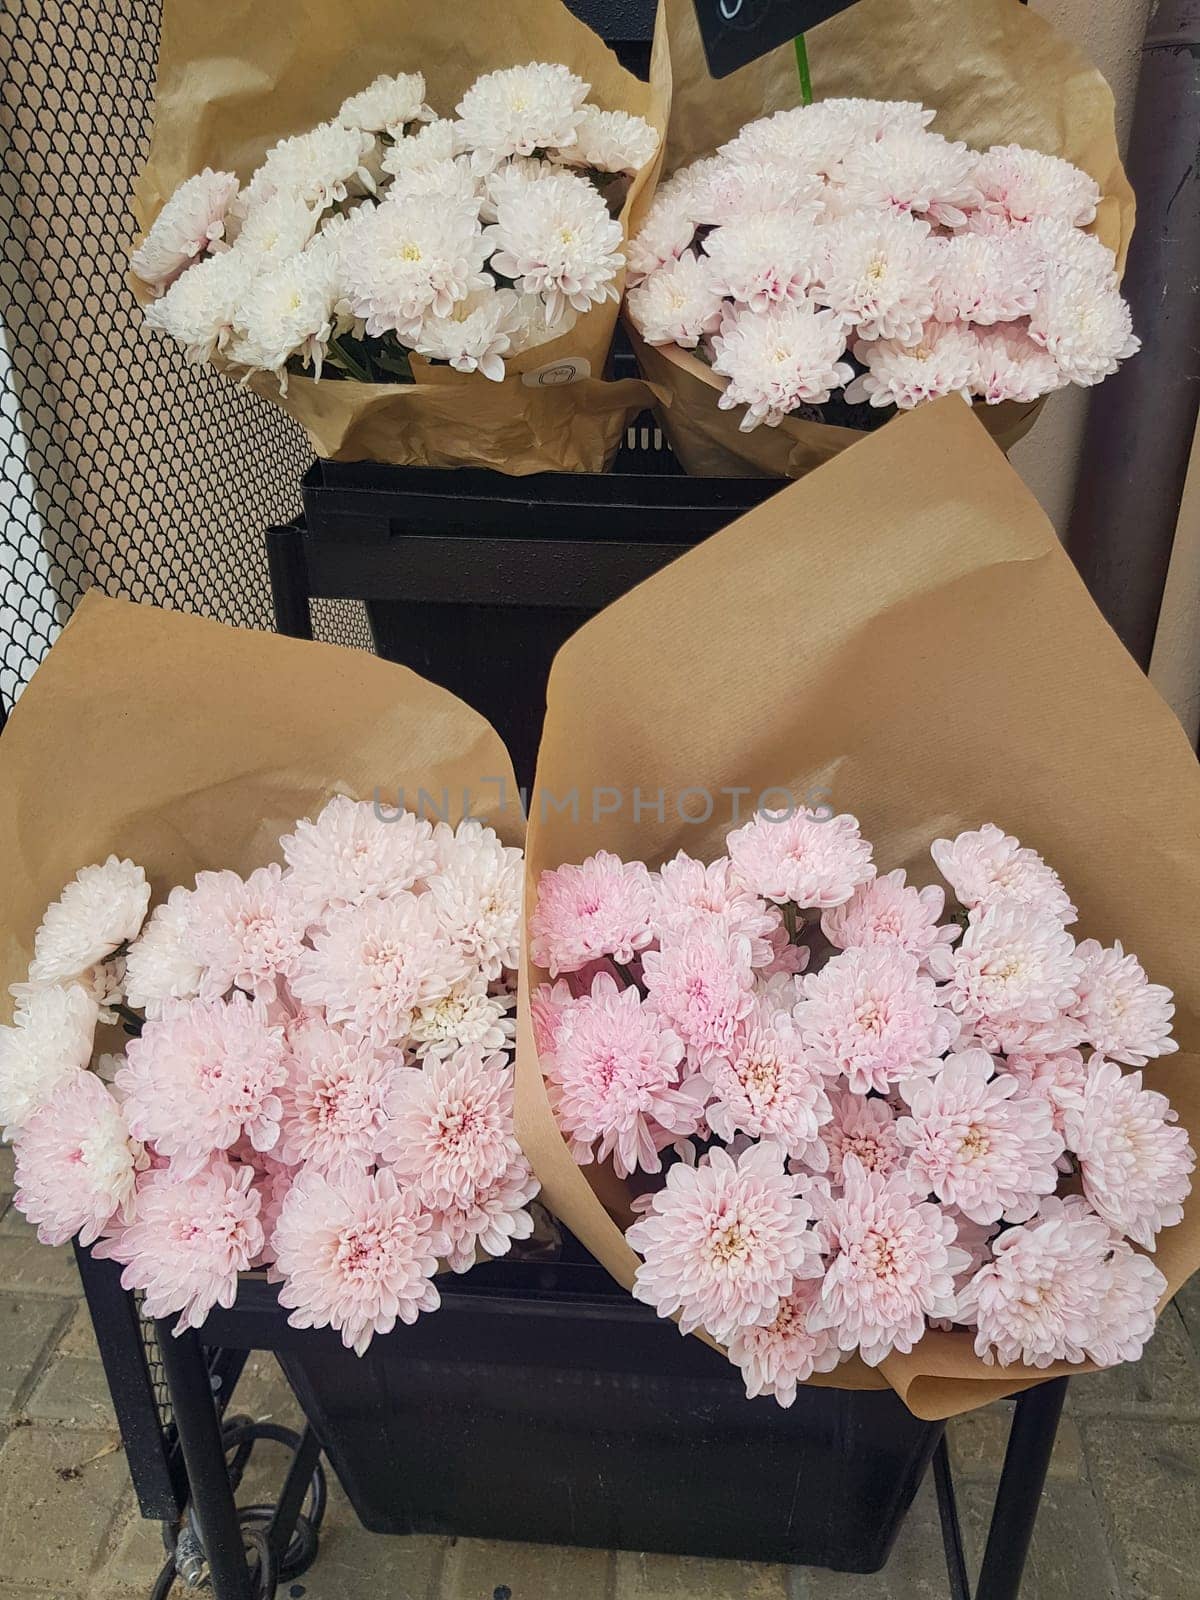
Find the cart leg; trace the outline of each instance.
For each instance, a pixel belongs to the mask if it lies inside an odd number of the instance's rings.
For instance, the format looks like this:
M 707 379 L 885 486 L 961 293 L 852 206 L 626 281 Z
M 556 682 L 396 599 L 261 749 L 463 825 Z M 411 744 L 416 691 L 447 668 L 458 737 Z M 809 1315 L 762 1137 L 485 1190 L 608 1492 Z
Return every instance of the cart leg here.
M 1018 1397 L 975 1600 L 1019 1600 L 1022 1576 L 1069 1380 L 1063 1377 L 1037 1386 Z

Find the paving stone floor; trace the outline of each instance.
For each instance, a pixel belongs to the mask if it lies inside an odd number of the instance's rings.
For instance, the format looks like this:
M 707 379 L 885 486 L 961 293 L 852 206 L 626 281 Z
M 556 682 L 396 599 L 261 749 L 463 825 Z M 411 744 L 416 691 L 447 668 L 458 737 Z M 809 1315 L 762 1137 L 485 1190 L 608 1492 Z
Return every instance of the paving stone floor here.
M 138 1519 L 71 1252 L 44 1249 L 9 1205 L 11 1157 L 0 1153 L 0 1600 L 145 1600 L 163 1561 L 159 1529 Z M 1068 1401 L 1023 1590 L 1023 1600 L 1197 1600 L 1200 1595 L 1200 1282 L 1194 1282 L 1168 1311 L 1142 1364 L 1076 1382 Z M 885 1573 L 871 1578 L 798 1569 L 462 1540 L 381 1538 L 362 1531 L 334 1484 L 318 1562 L 302 1579 L 279 1592 L 289 1600 L 945 1600 L 947 1592 L 932 1484 L 925 1484 Z M 952 1423 L 951 1438 L 968 1545 L 977 1562 L 1003 1453 L 1006 1425 L 1003 1405 Z M 271 1357 L 255 1357 L 239 1384 L 237 1408 L 258 1417 L 294 1423 L 298 1410 Z M 284 1457 L 269 1445 L 256 1452 L 242 1500 L 272 1498 Z

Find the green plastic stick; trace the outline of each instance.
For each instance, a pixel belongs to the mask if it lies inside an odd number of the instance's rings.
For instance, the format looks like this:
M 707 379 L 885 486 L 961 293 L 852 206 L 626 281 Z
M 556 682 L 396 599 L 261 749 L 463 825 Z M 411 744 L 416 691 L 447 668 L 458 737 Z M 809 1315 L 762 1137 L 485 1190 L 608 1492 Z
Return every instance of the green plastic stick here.
M 801 91 L 802 103 L 807 106 L 813 103 L 813 94 L 807 49 L 804 35 L 800 35 L 795 38 L 795 50 Z

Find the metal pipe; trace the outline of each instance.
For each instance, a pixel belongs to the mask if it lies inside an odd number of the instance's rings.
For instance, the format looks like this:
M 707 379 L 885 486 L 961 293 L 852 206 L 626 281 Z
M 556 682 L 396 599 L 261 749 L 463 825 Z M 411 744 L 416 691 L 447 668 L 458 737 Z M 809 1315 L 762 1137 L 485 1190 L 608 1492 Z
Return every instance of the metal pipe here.
M 1066 544 L 1095 601 L 1143 670 L 1149 667 L 1200 406 L 1200 0 L 1157 0 L 1145 35 L 1127 166 L 1139 206 L 1124 285 L 1143 350 L 1096 390 L 1089 409 L 1076 499 Z

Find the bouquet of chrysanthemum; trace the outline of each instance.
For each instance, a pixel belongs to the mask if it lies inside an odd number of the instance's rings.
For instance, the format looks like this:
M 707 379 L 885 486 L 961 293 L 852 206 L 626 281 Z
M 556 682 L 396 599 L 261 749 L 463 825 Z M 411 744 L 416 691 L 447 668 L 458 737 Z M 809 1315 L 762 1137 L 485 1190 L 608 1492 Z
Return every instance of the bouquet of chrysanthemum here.
M 903 868 L 879 875 L 854 817 L 803 807 L 758 814 L 728 833 L 725 852 L 705 864 L 682 851 L 655 871 L 605 852 L 542 873 L 530 922 L 531 960 L 555 978 L 532 995 L 533 1032 L 558 1124 L 581 1165 L 608 1159 L 641 1190 L 626 1238 L 640 1257 L 632 1292 L 689 1331 L 700 1328 L 727 1345 L 752 1397 L 767 1392 L 789 1406 L 800 1383 L 858 1353 L 869 1366 L 913 1349 L 931 1324 L 970 1327 L 978 1356 L 1001 1365 L 1134 1361 L 1151 1333 L 1166 1280 L 1147 1255 L 1160 1231 L 1181 1221 L 1196 1157 L 1165 1096 L 1143 1086 L 1138 1068 L 1173 1051 L 1171 991 L 1149 982 L 1134 954 L 1071 936 L 1077 912 L 1054 869 L 993 824 L 932 843 L 931 855 L 958 902 L 948 915 L 943 887 L 907 885 Z
M 1160 1306 L 1200 1264 L 1200 1224 L 1191 1180 L 1200 1121 L 1200 944 L 1200 779 L 1186 737 L 1095 611 L 1048 522 L 967 408 L 949 397 L 912 411 L 705 542 L 585 625 L 556 658 L 528 828 L 526 983 L 518 1020 L 517 1131 L 551 1208 L 637 1297 L 728 1352 L 754 1392 L 789 1402 L 798 1383 L 894 1387 L 919 1416 L 945 1417 L 1052 1376 L 1137 1358 Z
M 1118 284 L 1133 211 L 1116 150 L 1108 88 L 1040 18 L 990 0 L 966 0 L 939 31 L 938 4 L 867 2 L 809 35 L 817 103 L 787 106 L 769 59 L 722 83 L 696 82 L 694 20 L 687 5 L 668 6 L 668 34 L 678 80 L 668 160 L 672 168 L 630 245 L 628 310 L 645 372 L 670 398 L 664 412 L 676 448 L 692 471 L 767 469 L 796 476 L 903 409 L 954 393 L 979 407 L 985 426 L 1008 448 L 1031 424 L 1041 399 L 1060 387 L 1098 384 L 1139 348 Z M 773 431 L 743 443 L 762 424 Z
M 274 75 L 251 111 L 261 137 L 247 161 L 244 61 L 232 83 L 228 53 L 196 62 L 187 33 L 191 0 L 173 0 L 177 18 L 166 34 L 167 81 L 187 64 L 187 106 L 163 88 L 154 150 L 141 187 L 144 235 L 131 256 L 149 326 L 176 339 L 194 362 L 213 361 L 296 413 L 324 455 L 427 463 L 484 462 L 517 472 L 548 466 L 600 466 L 630 406 L 645 400 L 644 389 L 601 384 L 625 269 L 626 225 L 652 184 L 664 126 L 663 95 L 625 73 L 594 36 L 555 0 L 522 0 L 512 29 L 496 31 L 476 6 L 408 6 L 399 24 L 391 7 L 355 7 L 351 41 L 340 18 L 338 56 L 331 62 L 320 27 L 299 33 L 327 69 L 318 88 L 295 60 L 278 65 L 272 22 L 259 5 L 250 37 L 204 10 L 203 38 L 239 36 L 249 54 L 269 47 Z M 380 56 L 406 68 L 378 75 Z M 595 437 L 571 418 L 593 415 Z M 456 420 L 446 416 L 456 396 L 465 408 Z M 220 10 L 240 12 L 244 0 L 226 0 Z
M 56 695 L 120 636 L 133 672 L 169 645 L 174 691 L 202 690 L 186 739 L 216 758 L 175 753 L 183 786 L 167 801 L 169 739 L 143 737 L 121 753 L 120 795 L 107 794 L 111 756 L 81 770 L 119 849 L 140 851 L 162 891 L 151 911 L 151 879 L 134 860 L 113 855 L 76 873 L 35 928 L 23 926 L 23 909 L 64 852 L 79 795 L 73 784 L 69 817 L 43 804 L 37 838 L 12 865 L 18 882 L 7 916 L 12 947 L 32 938 L 32 962 L 16 985 L 13 1026 L 0 1029 L 0 1126 L 15 1148 L 16 1204 L 49 1245 L 73 1239 L 124 1264 L 123 1285 L 143 1293 L 147 1313 L 199 1328 L 214 1305 L 232 1305 L 240 1273 L 265 1266 L 296 1327 L 332 1327 L 360 1354 L 374 1336 L 439 1305 L 435 1274 L 503 1254 L 533 1231 L 528 1205 L 539 1189 L 512 1130 L 514 981 L 521 935 L 522 853 L 479 818 L 433 821 L 397 803 L 356 799 L 292 777 L 219 694 L 234 675 L 256 683 L 255 708 L 294 696 L 305 664 L 279 656 L 279 640 L 103 603 L 67 627 L 5 735 L 8 795 L 28 801 L 35 740 L 59 736 L 75 702 Z M 456 781 L 434 788 L 420 764 L 410 770 L 433 807 L 447 812 L 506 772 L 497 740 L 466 707 L 403 671 L 393 682 L 392 731 L 402 743 L 419 716 L 432 722 Z M 364 689 L 380 713 L 381 663 L 346 653 L 346 728 L 293 726 L 301 763 L 313 756 L 342 781 L 382 738 L 364 731 L 352 696 Z M 310 795 L 309 815 L 280 837 L 262 821 Z M 126 701 L 110 678 L 105 691 L 126 735 Z M 227 850 L 241 871 L 215 865 L 227 822 Z

